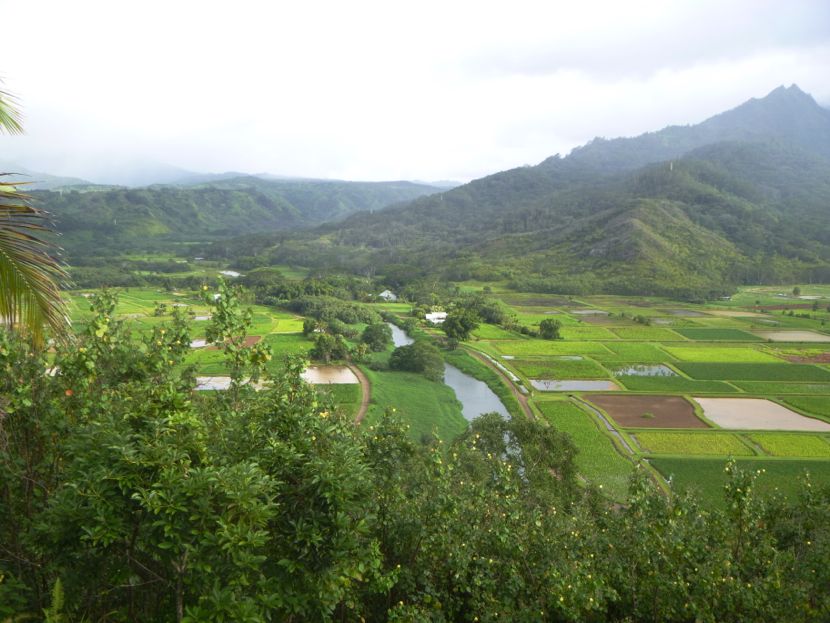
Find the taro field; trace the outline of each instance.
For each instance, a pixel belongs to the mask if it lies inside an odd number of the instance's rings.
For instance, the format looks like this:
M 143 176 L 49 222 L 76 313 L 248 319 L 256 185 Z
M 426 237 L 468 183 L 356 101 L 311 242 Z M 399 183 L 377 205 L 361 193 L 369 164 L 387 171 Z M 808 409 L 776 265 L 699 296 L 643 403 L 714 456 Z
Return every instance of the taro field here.
M 730 458 L 758 472 L 758 492 L 789 496 L 807 472 L 815 486 L 830 486 L 830 287 L 802 285 L 799 296 L 792 294 L 793 286 L 746 288 L 730 299 L 706 304 L 691 304 L 663 299 L 614 296 L 558 297 L 553 295 L 498 293 L 523 325 L 534 329 L 546 317 L 560 320 L 562 340 L 546 340 L 487 329 L 477 331 L 467 345 L 489 355 L 518 379 L 517 389 L 525 393 L 536 417 L 570 434 L 578 449 L 577 466 L 585 482 L 599 487 L 611 497 L 622 498 L 630 473 L 639 462 L 662 487 L 697 491 L 708 505 L 723 504 L 724 465 Z

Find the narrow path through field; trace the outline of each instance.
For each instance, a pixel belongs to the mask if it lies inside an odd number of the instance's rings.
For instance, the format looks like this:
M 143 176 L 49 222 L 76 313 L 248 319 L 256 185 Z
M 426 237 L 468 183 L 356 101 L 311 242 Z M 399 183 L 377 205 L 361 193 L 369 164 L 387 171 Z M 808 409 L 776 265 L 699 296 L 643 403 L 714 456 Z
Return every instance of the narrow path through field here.
M 588 409 L 598 417 L 604 424 L 608 432 L 615 437 L 628 452 L 633 455 L 634 451 L 626 441 L 608 420 L 600 411 L 585 401 L 574 397 L 570 398 L 575 402 L 577 402 L 582 406 Z
M 362 397 L 360 406 L 354 420 L 354 424 L 360 424 L 362 421 L 368 409 L 371 396 L 371 385 L 368 378 L 359 367 L 351 363 L 347 363 L 348 367 L 355 375 L 358 379 L 361 387 Z
M 529 404 L 527 396 L 520 392 L 506 374 L 496 366 L 485 356 L 479 352 L 471 348 L 464 349 L 474 357 L 483 363 L 498 374 L 509 388 L 518 401 L 526 416 L 531 420 L 536 420 L 535 416 Z

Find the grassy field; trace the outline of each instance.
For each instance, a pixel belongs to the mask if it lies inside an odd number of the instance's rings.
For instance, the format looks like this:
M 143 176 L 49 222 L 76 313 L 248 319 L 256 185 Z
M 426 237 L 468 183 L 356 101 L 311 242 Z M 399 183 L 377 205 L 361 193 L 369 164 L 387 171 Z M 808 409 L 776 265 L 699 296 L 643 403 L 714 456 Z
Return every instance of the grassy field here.
M 633 463 L 621 455 L 614 445 L 610 437 L 604 433 L 588 413 L 567 400 L 552 400 L 550 401 L 539 401 L 537 405 L 549 423 L 559 430 L 568 433 L 572 438 L 578 449 L 576 460 L 578 470 L 588 480 L 602 487 L 607 494 L 616 499 L 623 499 L 627 491 L 628 481 L 634 469 Z
M 709 432 L 682 432 L 654 431 L 642 432 L 638 431 L 635 436 L 643 451 L 648 454 L 687 455 L 691 456 L 702 455 L 725 456 L 751 456 L 755 454 L 752 449 L 741 441 L 739 437 L 731 433 Z
M 575 342 L 534 339 L 535 340 L 511 341 L 502 341 L 494 343 L 494 348 L 502 354 L 518 356 L 538 356 L 548 355 L 552 356 L 563 355 L 593 355 L 597 353 L 606 353 L 611 352 L 601 342 Z
M 696 346 L 663 346 L 664 350 L 682 362 L 740 363 L 781 363 L 780 359 L 756 349 L 745 347 L 718 347 Z
M 363 366 L 364 371 L 371 383 L 371 402 L 362 426 L 369 426 L 381 416 L 386 409 L 394 409 L 409 428 L 409 434 L 417 440 L 435 435 L 446 442 L 451 440 L 466 429 L 468 424 L 461 414 L 461 406 L 458 402 L 452 389 L 442 383 L 431 381 L 419 374 L 393 371 L 375 371 Z
M 790 397 L 785 399 L 785 402 L 798 409 L 811 414 L 830 418 L 830 396 L 826 397 L 808 397 Z
M 713 363 L 683 362 L 675 366 L 694 379 L 706 380 L 765 381 L 830 381 L 830 370 L 813 365 L 802 365 L 782 363 Z
M 533 360 L 527 359 L 517 359 L 509 362 L 511 366 L 527 377 L 533 379 L 576 379 L 609 378 L 609 373 L 597 363 L 589 359 L 574 360 L 556 359 Z
M 677 333 L 669 329 L 649 326 L 634 326 L 630 327 L 616 327 L 612 330 L 620 339 L 629 340 L 634 340 L 648 342 L 673 341 L 686 339 Z
M 745 341 L 763 341 L 762 338 L 739 329 L 727 328 L 703 328 L 679 328 L 675 331 L 690 340 L 699 341 L 732 341 L 736 342 Z
M 752 433 L 748 437 L 766 452 L 774 456 L 787 457 L 830 457 L 830 444 L 824 436 L 787 433 Z
M 685 394 L 694 393 L 737 393 L 736 389 L 729 384 L 721 381 L 709 381 L 693 380 L 678 376 L 669 377 L 647 376 L 622 376 L 614 378 L 628 390 L 642 392 L 677 393 Z
M 693 490 L 706 505 L 724 507 L 723 487 L 728 479 L 724 469 L 725 459 L 683 458 L 655 458 L 649 462 L 667 478 L 671 478 L 674 487 L 681 491 Z M 809 472 L 813 482 L 823 486 L 830 486 L 830 461 L 816 460 L 787 460 L 737 459 L 738 466 L 744 469 L 755 471 L 764 470 L 758 477 L 755 487 L 756 494 L 763 496 L 778 494 L 791 498 L 798 489 L 799 482 L 805 471 Z
M 672 356 L 657 346 L 649 343 L 609 342 L 604 345 L 608 352 L 597 352 L 591 355 L 600 362 L 660 363 L 675 360 Z

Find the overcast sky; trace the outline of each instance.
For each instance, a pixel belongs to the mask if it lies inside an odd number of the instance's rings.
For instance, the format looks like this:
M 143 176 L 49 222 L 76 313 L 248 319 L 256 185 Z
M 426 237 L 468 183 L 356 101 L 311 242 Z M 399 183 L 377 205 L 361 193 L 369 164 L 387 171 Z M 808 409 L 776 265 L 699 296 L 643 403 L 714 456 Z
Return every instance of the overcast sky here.
M 23 104 L 27 137 L 0 137 L 0 161 L 13 161 L 36 170 L 103 180 L 120 167 L 155 161 L 195 171 L 237 171 L 348 179 L 466 180 L 567 152 L 595 136 L 628 136 L 674 124 L 693 123 L 785 84 L 796 83 L 824 105 L 830 105 L 830 0 L 753 0 L 510 2 L 414 2 L 198 0 L 0 0 L 4 26 L 0 42 L 0 75 Z

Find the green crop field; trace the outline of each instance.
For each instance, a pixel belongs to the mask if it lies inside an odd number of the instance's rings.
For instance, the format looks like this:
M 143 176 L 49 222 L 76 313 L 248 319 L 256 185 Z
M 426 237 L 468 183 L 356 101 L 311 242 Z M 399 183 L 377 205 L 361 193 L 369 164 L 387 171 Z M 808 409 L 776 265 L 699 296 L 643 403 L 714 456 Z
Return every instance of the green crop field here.
M 604 491 L 616 499 L 623 499 L 627 491 L 629 478 L 634 468 L 633 463 L 618 452 L 609 436 L 602 432 L 590 415 L 569 401 L 560 400 L 538 401 L 537 405 L 549 422 L 557 429 L 569 434 L 578 448 L 576 459 L 577 469 L 586 479 L 595 484 L 602 485 Z
M 268 335 L 263 338 L 264 342 L 272 349 L 274 359 L 281 359 L 286 356 L 291 355 L 299 355 L 306 356 L 313 346 L 312 342 L 302 334 L 274 334 Z
M 617 377 L 614 379 L 624 385 L 626 389 L 633 391 L 668 393 L 737 393 L 736 389 L 729 384 L 721 381 L 692 380 L 679 376 L 660 377 L 656 376 L 638 376 L 630 375 Z
M 739 437 L 731 433 L 709 432 L 675 432 L 651 431 L 649 432 L 637 432 L 635 437 L 645 453 L 650 454 L 695 455 L 740 456 L 751 456 L 755 454 L 752 449 L 741 441 Z
M 769 382 L 751 381 L 742 381 L 733 383 L 738 387 L 747 393 L 771 395 L 790 394 L 823 395 L 829 396 L 823 400 L 830 400 L 830 383 Z
M 738 329 L 726 328 L 703 328 L 677 328 L 676 332 L 691 340 L 700 341 L 763 341 L 763 339 L 755 335 Z
M 672 356 L 662 350 L 657 346 L 646 343 L 616 342 L 606 342 L 605 346 L 609 352 L 601 352 L 593 353 L 592 356 L 599 361 L 604 362 L 624 362 L 647 363 L 660 363 L 675 360 Z
M 714 363 L 682 362 L 675 366 L 693 378 L 704 380 L 747 380 L 760 381 L 764 380 L 777 381 L 830 381 L 830 370 L 813 365 L 788 364 L 784 363 Z
M 813 397 L 805 396 L 803 397 L 792 397 L 784 399 L 786 402 L 796 408 L 811 414 L 830 418 L 830 397 Z
M 606 328 L 600 326 L 584 325 L 562 326 L 561 333 L 564 340 L 612 340 L 617 339 L 617 336 Z
M 654 458 L 649 461 L 666 478 L 672 477 L 673 488 L 681 491 L 688 490 L 695 491 L 704 503 L 711 506 L 724 506 L 723 486 L 728 479 L 724 469 L 726 461 L 722 459 L 688 458 Z M 736 461 L 740 468 L 754 471 L 763 470 L 756 481 L 755 490 L 758 495 L 768 496 L 777 492 L 789 498 L 798 488 L 798 484 L 805 471 L 809 471 L 812 481 L 823 486 L 830 486 L 830 461 L 814 460 L 772 460 L 743 458 Z
M 789 457 L 830 457 L 830 443 L 827 438 L 817 435 L 810 435 L 791 433 L 767 433 L 753 433 L 749 435 L 750 439 L 757 444 L 766 452 L 774 456 Z
M 663 349 L 679 360 L 685 362 L 737 363 L 781 363 L 780 359 L 756 349 L 747 347 L 696 346 L 663 346 Z
M 518 356 L 592 355 L 596 353 L 606 353 L 611 352 L 600 342 L 576 342 L 560 340 L 547 340 L 536 339 L 532 340 L 512 341 L 498 341 L 492 345 L 502 354 Z
M 590 359 L 574 360 L 553 359 L 539 360 L 518 359 L 508 362 L 511 366 L 530 379 L 576 379 L 609 378 L 609 372 Z
M 649 326 L 633 326 L 631 327 L 616 327 L 612 329 L 614 333 L 618 335 L 620 339 L 631 340 L 636 340 L 648 342 L 673 341 L 680 341 L 685 339 L 677 333 L 669 329 Z
M 479 327 L 472 332 L 472 335 L 477 338 L 484 340 L 512 340 L 521 339 L 522 336 L 510 331 L 508 331 L 498 326 L 490 324 L 482 323 Z

